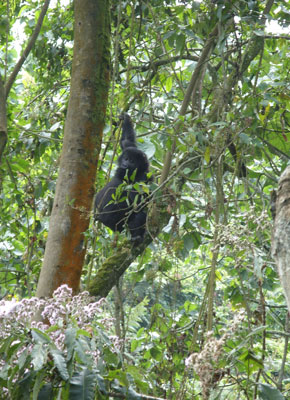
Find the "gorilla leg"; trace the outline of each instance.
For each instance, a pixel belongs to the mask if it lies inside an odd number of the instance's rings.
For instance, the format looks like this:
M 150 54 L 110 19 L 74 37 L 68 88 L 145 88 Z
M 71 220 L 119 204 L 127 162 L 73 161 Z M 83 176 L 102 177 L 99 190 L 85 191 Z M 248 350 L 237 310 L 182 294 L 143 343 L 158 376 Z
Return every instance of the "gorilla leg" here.
M 140 243 L 143 241 L 144 233 L 145 235 L 146 217 L 146 212 L 142 211 L 137 212 L 139 213 L 134 213 L 129 217 L 128 221 L 128 225 L 131 235 L 131 240 L 135 242 Z

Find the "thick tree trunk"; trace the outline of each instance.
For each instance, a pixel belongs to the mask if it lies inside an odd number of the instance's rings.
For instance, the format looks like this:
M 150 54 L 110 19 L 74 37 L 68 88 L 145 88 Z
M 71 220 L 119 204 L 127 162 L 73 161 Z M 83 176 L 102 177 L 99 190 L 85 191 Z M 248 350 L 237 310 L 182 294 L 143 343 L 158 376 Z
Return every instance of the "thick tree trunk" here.
M 74 35 L 74 53 L 71 82 L 71 89 L 67 115 L 64 132 L 64 140 L 57 184 L 43 264 L 38 284 L 37 293 L 38 297 L 50 296 L 57 287 L 66 283 L 77 293 L 85 254 L 84 233 L 88 227 L 94 189 L 98 155 L 100 150 L 109 86 L 110 31 L 109 8 L 109 0 L 75 0 L 74 5 L 75 16 Z
M 275 259 L 281 283 L 285 294 L 289 314 L 290 312 L 290 166 L 288 166 L 280 177 L 275 207 L 276 216 L 275 216 L 272 240 L 272 254 Z

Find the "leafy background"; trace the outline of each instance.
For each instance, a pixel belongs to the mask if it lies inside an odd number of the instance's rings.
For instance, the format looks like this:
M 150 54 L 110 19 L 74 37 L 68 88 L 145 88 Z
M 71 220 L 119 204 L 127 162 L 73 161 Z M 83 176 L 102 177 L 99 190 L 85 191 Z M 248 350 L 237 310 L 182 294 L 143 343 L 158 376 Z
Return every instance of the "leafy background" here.
M 285 302 L 273 260 L 270 255 L 271 235 L 270 196 L 281 173 L 289 162 L 290 117 L 289 106 L 289 39 L 290 5 L 281 1 L 274 2 L 267 20 L 266 31 L 262 30 L 260 17 L 266 2 L 248 1 L 187 2 L 152 0 L 111 2 L 112 38 L 112 70 L 107 121 L 96 185 L 96 191 L 105 185 L 109 172 L 113 173 L 118 152 L 118 115 L 127 106 L 136 128 L 139 145 L 150 158 L 152 170 L 157 183 L 164 161 L 164 155 L 176 139 L 176 150 L 172 164 L 168 205 L 170 221 L 157 238 L 131 266 L 122 279 L 119 286 L 108 298 L 110 313 L 116 319 L 112 332 L 124 341 L 120 358 L 109 361 L 105 376 L 137 391 L 168 399 L 207 398 L 206 385 L 215 399 L 289 398 L 288 320 Z M 59 163 L 70 83 L 73 39 L 73 10 L 70 2 L 52 2 L 37 41 L 10 93 L 8 101 L 9 141 L 0 170 L 1 194 L 0 295 L 20 299 L 33 296 L 42 262 Z M 0 67 L 2 76 L 8 76 L 18 58 L 21 46 L 31 34 L 38 16 L 39 1 L 11 1 L 0 5 Z M 91 275 L 113 251 L 113 232 L 92 223 L 86 235 L 88 249 L 82 280 L 85 289 Z M 180 108 L 187 86 L 209 34 L 218 22 L 219 37 L 189 111 L 185 116 L 180 117 Z M 215 275 L 213 337 L 224 339 L 218 361 L 211 360 L 207 346 L 211 339 L 206 334 L 206 311 L 209 274 L 215 247 L 218 242 L 219 250 Z M 262 50 L 232 88 L 224 87 L 228 77 L 237 72 L 253 36 L 264 39 Z M 226 96 L 232 94 L 218 121 L 211 120 L 212 109 L 219 101 L 217 88 Z M 185 361 L 195 351 L 208 361 L 209 381 L 202 373 L 204 365 L 194 368 L 194 362 L 187 367 Z M 237 163 L 227 147 L 227 135 L 235 144 L 238 158 L 247 166 L 247 177 L 239 178 Z M 222 202 L 218 192 L 216 162 L 219 156 L 223 157 Z M 215 211 L 219 206 L 222 216 L 217 222 Z M 240 319 L 233 330 L 233 319 L 238 315 Z M 190 157 L 194 160 L 182 167 L 182 163 Z M 138 395 L 131 391 L 130 398 Z

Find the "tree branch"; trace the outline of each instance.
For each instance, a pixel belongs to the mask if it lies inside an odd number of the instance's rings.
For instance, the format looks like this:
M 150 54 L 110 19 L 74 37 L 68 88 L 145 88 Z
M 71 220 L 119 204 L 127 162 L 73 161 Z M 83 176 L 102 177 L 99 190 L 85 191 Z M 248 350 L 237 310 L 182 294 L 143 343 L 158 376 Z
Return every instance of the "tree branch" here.
M 27 58 L 35 43 L 38 36 L 45 16 L 50 2 L 50 0 L 45 0 L 45 2 L 43 6 L 39 17 L 33 33 L 30 38 L 26 47 L 23 52 L 23 53 L 14 68 L 5 86 L 5 90 L 6 98 L 8 97 L 9 93 L 14 82 L 22 66 Z
M 7 141 L 7 121 L 6 106 L 5 91 L 3 81 L 1 75 L 0 77 L 0 165 L 2 158 L 3 154 Z
M 169 64 L 176 61 L 185 60 L 189 60 L 197 62 L 199 59 L 199 57 L 190 55 L 177 55 L 179 56 L 175 56 L 160 60 L 152 61 L 149 62 L 144 65 L 137 65 L 135 66 L 133 65 L 129 67 L 129 71 L 135 70 L 136 71 L 145 72 L 149 70 L 150 69 L 156 70 L 158 67 Z M 128 71 L 128 68 L 127 68 L 120 71 L 120 75 Z
M 213 30 L 210 34 L 208 40 L 207 40 L 200 57 L 195 68 L 188 86 L 180 109 L 179 115 L 183 117 L 186 113 L 191 97 L 193 91 L 196 86 L 199 79 L 205 63 L 207 63 L 214 48 L 218 38 L 218 25 L 217 23 Z M 167 178 L 171 167 L 172 157 L 175 151 L 176 144 L 176 140 L 174 138 L 171 149 L 167 151 L 164 161 L 164 166 L 162 170 L 160 181 L 161 185 Z M 178 121 L 175 127 L 177 131 L 180 126 L 180 121 Z

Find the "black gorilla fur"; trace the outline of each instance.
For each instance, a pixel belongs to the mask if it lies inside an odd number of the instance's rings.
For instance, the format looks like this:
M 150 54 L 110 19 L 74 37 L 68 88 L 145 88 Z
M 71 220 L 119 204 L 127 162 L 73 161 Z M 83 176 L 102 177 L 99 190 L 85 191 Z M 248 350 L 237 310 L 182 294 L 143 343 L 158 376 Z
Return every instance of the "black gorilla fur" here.
M 125 113 L 123 119 L 121 142 L 122 153 L 118 159 L 118 167 L 114 176 L 110 182 L 102 189 L 97 194 L 95 200 L 95 210 L 97 210 L 97 214 L 95 218 L 114 231 L 123 231 L 127 223 L 130 232 L 132 241 L 139 243 L 143 241 L 145 231 L 146 219 L 146 211 L 143 206 L 144 197 L 135 189 L 125 190 L 119 193 L 117 187 L 123 183 L 128 185 L 132 185 L 137 182 L 148 182 L 151 180 L 147 176 L 149 169 L 149 162 L 145 153 L 137 148 L 136 139 L 136 135 L 130 117 Z M 137 207 L 142 203 L 141 207 Z M 116 199 L 116 192 L 118 199 Z

